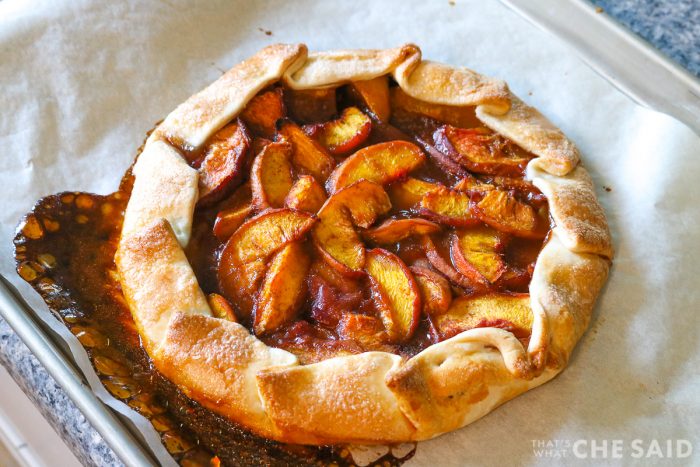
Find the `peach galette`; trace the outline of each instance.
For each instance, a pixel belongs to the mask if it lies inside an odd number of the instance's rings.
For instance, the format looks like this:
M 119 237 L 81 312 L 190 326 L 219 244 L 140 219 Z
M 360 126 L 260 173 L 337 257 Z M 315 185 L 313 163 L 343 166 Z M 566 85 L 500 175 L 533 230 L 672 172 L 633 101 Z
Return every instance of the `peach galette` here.
M 607 224 L 575 146 L 541 114 L 513 95 L 505 83 L 470 71 L 423 60 L 414 44 L 387 50 L 357 50 L 308 53 L 304 45 L 272 45 L 238 65 L 178 107 L 153 131 L 134 167 L 135 184 L 126 210 L 116 261 L 123 291 L 145 348 L 158 370 L 199 403 L 266 437 L 287 442 L 311 444 L 396 442 L 426 439 L 468 424 L 507 400 L 554 377 L 561 370 L 586 327 L 597 296 L 607 276 L 612 254 Z

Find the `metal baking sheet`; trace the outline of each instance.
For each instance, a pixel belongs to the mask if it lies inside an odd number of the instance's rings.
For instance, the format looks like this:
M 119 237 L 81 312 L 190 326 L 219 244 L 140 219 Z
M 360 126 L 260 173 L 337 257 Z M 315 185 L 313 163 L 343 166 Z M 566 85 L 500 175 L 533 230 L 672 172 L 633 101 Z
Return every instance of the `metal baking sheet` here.
M 603 14 L 598 14 L 593 6 L 582 0 L 502 0 L 506 5 L 538 26 L 550 32 L 568 44 L 592 68 L 626 94 L 641 104 L 670 115 L 685 123 L 700 134 L 700 82 L 694 77 Z M 70 355 L 50 328 L 39 319 L 4 278 L 0 283 L 0 313 L 81 410 L 125 464 L 136 466 L 157 464 L 154 455 L 132 427 L 116 413 L 95 396 L 76 367 Z M 572 18 L 575 18 L 576 28 L 571 28 Z
M 586 0 L 500 0 L 507 6 L 540 28 L 550 32 L 569 45 L 586 64 L 624 93 L 643 106 L 668 114 L 689 126 L 695 133 L 700 134 L 700 80 L 679 65 L 667 58 L 651 45 L 626 29 Z
M 96 397 L 75 365 L 70 355 L 61 348 L 51 329 L 40 319 L 36 315 L 6 278 L 0 275 L 0 313 L 3 317 L 56 381 L 70 397 L 96 430 L 105 440 L 124 463 L 130 466 L 145 466 L 156 465 L 154 457 L 135 429 L 130 429 L 121 418 Z

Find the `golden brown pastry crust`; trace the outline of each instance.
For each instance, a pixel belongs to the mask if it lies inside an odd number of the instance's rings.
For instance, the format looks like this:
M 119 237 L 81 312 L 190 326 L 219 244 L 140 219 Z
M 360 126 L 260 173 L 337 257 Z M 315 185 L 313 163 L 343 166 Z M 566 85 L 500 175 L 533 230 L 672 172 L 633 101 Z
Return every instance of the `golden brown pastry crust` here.
M 398 442 L 413 438 L 414 428 L 400 409 L 394 396 L 386 384 L 386 375 L 401 365 L 401 357 L 384 352 L 368 352 L 363 354 L 333 358 L 309 365 L 264 370 L 258 376 L 258 385 L 266 410 L 285 438 L 293 442 L 311 444 L 322 444 L 351 441 L 357 443 Z
M 393 72 L 393 76 L 403 91 L 413 98 L 436 104 L 460 106 L 481 106 L 494 112 L 501 113 L 507 112 L 511 105 L 509 89 L 504 81 L 491 79 L 466 68 L 456 68 L 434 62 L 422 60 L 420 52 L 409 55 Z
M 546 172 L 547 163 L 540 159 L 535 159 L 528 166 L 526 174 L 548 199 L 550 212 L 555 225 L 554 230 L 569 250 L 577 252 L 597 254 L 611 259 L 613 255 L 610 233 L 604 213 L 596 198 L 594 187 L 591 178 L 585 169 L 580 165 L 564 176 L 556 176 Z
M 288 70 L 285 74 L 283 81 L 288 87 L 299 90 L 308 89 L 314 89 L 337 86 L 351 81 L 368 80 L 390 73 L 409 57 L 417 54 L 420 58 L 420 51 L 415 45 L 407 44 L 398 48 L 379 50 L 341 50 L 322 52 L 311 52 L 302 66 L 295 70 Z
M 116 259 L 124 293 L 146 348 L 158 369 L 196 401 L 266 437 L 288 442 L 319 444 L 342 442 L 379 443 L 427 439 L 468 424 L 520 393 L 548 381 L 564 368 L 574 347 L 588 325 L 595 301 L 606 279 L 613 252 L 606 220 L 575 146 L 541 114 L 512 95 L 504 82 L 487 78 L 470 70 L 422 61 L 419 48 L 410 44 L 390 50 L 340 51 L 307 54 L 305 45 L 273 45 L 242 63 L 176 109 L 150 137 L 135 173 L 136 179 Z M 437 104 L 474 106 L 481 122 L 539 156 L 528 165 L 527 175 L 548 197 L 555 226 L 538 258 L 530 287 L 533 327 L 527 350 L 510 332 L 495 328 L 473 329 L 430 347 L 409 360 L 383 351 L 338 357 L 303 366 L 291 353 L 266 346 L 238 324 L 210 317 L 209 308 L 180 246 L 187 243 L 193 207 L 197 200 L 197 173 L 175 159 L 176 149 L 195 149 L 238 114 L 260 89 L 278 80 L 295 89 L 331 87 L 353 80 L 365 80 L 390 73 L 402 89 L 414 98 Z M 155 160 L 168 163 L 164 172 L 152 169 Z M 186 188 L 176 192 L 174 186 Z
M 540 374 L 537 378 L 516 376 L 506 367 L 504 355 L 497 349 L 486 344 L 477 329 L 467 331 L 446 341 L 433 345 L 409 360 L 387 376 L 389 386 L 398 399 L 402 410 L 416 427 L 415 440 L 428 439 L 459 428 L 476 420 L 515 396 L 552 378 L 558 371 L 550 370 Z M 521 345 L 520 354 L 525 355 Z
M 245 424 L 254 427 L 255 431 L 264 436 L 278 438 L 281 434 L 272 423 L 258 394 L 257 375 L 259 371 L 298 364 L 296 356 L 284 350 L 266 346 L 240 324 L 206 316 L 177 313 L 172 316 L 165 339 L 152 358 L 160 372 L 184 390 L 187 395 L 214 411 L 221 412 L 235 420 L 246 420 Z
M 238 64 L 205 89 L 192 96 L 174 110 L 155 131 L 152 139 L 163 137 L 179 147 L 196 150 L 214 133 L 230 121 L 232 115 L 237 115 L 260 90 L 281 78 L 283 73 L 292 71 L 304 62 L 307 52 L 306 46 L 302 44 L 287 45 L 282 43 L 266 47 L 252 57 Z
M 145 227 L 160 219 L 167 220 L 181 245 L 186 246 L 190 237 L 193 214 L 198 194 L 198 173 L 185 162 L 179 152 L 163 141 L 156 140 L 146 146 L 132 169 L 135 178 L 131 196 L 124 217 L 121 235 L 125 236 L 142 231 Z
M 542 115 L 539 111 L 528 105 L 512 94 L 510 94 L 509 100 L 511 104 L 509 110 L 504 113 L 498 109 L 480 104 L 476 110 L 477 117 L 488 127 L 513 141 L 525 149 L 539 156 L 540 166 L 546 171 L 554 175 L 563 176 L 572 170 L 579 163 L 579 152 L 575 145 L 557 128 Z
M 147 350 L 151 355 L 159 348 L 169 328 L 171 318 L 175 313 L 210 315 L 209 307 L 192 269 L 169 224 L 165 219 L 157 219 L 136 233 L 123 235 L 121 239 L 115 261 L 120 274 L 120 280 L 124 296 L 132 312 L 136 326 Z

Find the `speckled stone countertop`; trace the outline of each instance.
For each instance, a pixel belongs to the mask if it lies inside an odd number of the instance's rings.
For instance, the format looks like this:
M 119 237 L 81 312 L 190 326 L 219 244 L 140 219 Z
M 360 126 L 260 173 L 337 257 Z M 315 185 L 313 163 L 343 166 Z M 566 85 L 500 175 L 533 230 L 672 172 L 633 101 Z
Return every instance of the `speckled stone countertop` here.
M 8 371 L 15 381 L 65 442 L 81 463 L 93 466 L 121 466 L 121 462 L 102 438 L 93 428 L 65 393 L 4 320 L 0 317 L 0 362 Z
M 121 465 L 120 461 L 61 389 L 12 330 L 6 322 L 0 319 L 0 362 L 38 408 L 83 464 L 88 465 L 106 466 Z M 700 0 L 590 0 L 597 6 L 652 44 L 665 54 L 695 75 L 700 77 Z
M 594 4 L 601 8 L 609 15 L 651 43 L 664 54 L 697 76 L 700 76 L 700 0 L 589 0 Z

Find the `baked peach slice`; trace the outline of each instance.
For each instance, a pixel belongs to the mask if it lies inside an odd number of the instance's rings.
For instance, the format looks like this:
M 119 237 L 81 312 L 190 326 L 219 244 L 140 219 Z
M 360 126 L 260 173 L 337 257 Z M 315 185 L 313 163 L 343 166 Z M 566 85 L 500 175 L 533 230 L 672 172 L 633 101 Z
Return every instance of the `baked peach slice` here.
M 492 183 L 505 191 L 509 191 L 513 190 L 536 205 L 546 203 L 546 198 L 542 192 L 530 181 L 517 177 L 499 176 L 495 176 L 490 179 Z
M 425 195 L 439 189 L 442 185 L 425 181 L 411 177 L 407 177 L 406 179 L 397 181 L 390 185 L 388 191 L 393 207 L 399 210 L 411 210 L 418 207 L 421 201 Z
M 430 265 L 446 277 L 452 283 L 468 291 L 473 291 L 480 284 L 475 284 L 453 267 L 449 260 L 445 259 L 445 255 L 440 251 L 435 243 L 430 236 L 426 235 L 421 238 L 421 244 L 424 250 Z
M 370 118 L 356 107 L 348 107 L 342 113 L 339 118 L 322 124 L 314 125 L 308 128 L 308 134 L 313 137 L 326 148 L 331 154 L 338 155 L 343 155 L 353 150 L 367 139 L 371 131 L 372 126 L 372 122 Z
M 404 132 L 392 124 L 373 119 L 373 124 L 372 131 L 368 140 L 368 144 L 371 145 L 387 141 L 398 141 L 415 142 L 414 138 L 410 135 Z
M 330 308 L 334 308 L 336 302 L 342 304 L 349 302 L 358 302 L 353 304 L 354 308 L 362 299 L 362 278 L 354 280 L 342 274 L 330 265 L 322 258 L 315 258 L 310 267 L 309 277 L 309 285 L 313 285 L 314 279 L 318 279 L 318 284 L 325 286 L 327 285 L 329 289 L 335 289 L 331 295 L 337 295 L 342 297 L 339 301 L 333 298 L 331 306 L 320 306 L 324 311 Z M 323 293 L 320 292 L 313 296 L 320 301 L 324 301 Z M 337 324 L 340 313 L 334 323 Z M 328 320 L 317 320 L 321 322 Z M 315 290 L 318 292 L 318 286 Z
M 391 108 L 389 95 L 388 78 L 386 75 L 372 79 L 352 82 L 351 87 L 360 97 L 366 106 L 367 110 L 371 112 L 380 122 L 388 122 L 391 115 Z
M 220 241 L 225 242 L 242 224 L 252 211 L 251 203 L 252 199 L 252 193 L 250 183 L 246 182 L 238 187 L 230 196 L 218 203 L 217 207 L 219 208 L 213 227 L 213 233 Z
M 212 138 L 205 150 L 204 157 L 199 168 L 199 205 L 206 205 L 212 204 L 228 194 L 231 189 L 235 188 L 242 180 L 245 164 L 245 160 L 251 143 L 251 139 L 245 126 L 239 119 L 237 122 L 230 124 L 217 132 Z
M 392 141 L 377 144 L 361 149 L 349 157 L 335 168 L 327 182 L 327 192 L 333 193 L 359 180 L 363 179 L 380 184 L 388 184 L 403 177 L 421 165 L 426 160 L 423 152 L 414 144 L 403 141 Z
M 418 324 L 421 310 L 421 298 L 417 283 L 408 268 L 399 257 L 383 249 L 368 250 L 365 267 L 376 302 L 379 309 L 380 317 L 392 342 L 404 342 L 412 336 Z
M 482 284 L 486 287 L 496 282 L 506 269 L 506 265 L 500 252 L 502 250 L 504 241 L 501 234 L 496 230 L 486 227 L 479 226 L 468 230 L 457 231 L 451 238 L 450 252 L 453 264 L 457 270 L 474 282 Z
M 462 166 L 473 172 L 487 174 L 506 174 L 521 175 L 532 156 L 500 136 L 484 128 L 472 128 L 466 129 L 454 127 L 450 125 L 444 125 L 436 130 L 433 136 L 436 148 L 454 160 Z
M 256 95 L 246 106 L 241 114 L 241 118 L 254 132 L 259 134 L 266 138 L 272 138 L 276 132 L 276 122 L 280 119 L 286 117 L 286 110 L 283 98 L 283 91 L 281 87 Z
M 468 176 L 469 174 L 468 170 L 458 163 L 455 160 L 436 148 L 430 139 L 420 136 L 415 136 L 415 139 L 428 155 L 432 162 L 445 173 L 457 178 Z
M 207 296 L 207 301 L 210 308 L 214 317 L 234 322 L 238 322 L 234 312 L 232 307 L 228 301 L 222 296 L 216 293 L 212 293 Z
M 472 214 L 471 209 L 470 196 L 466 193 L 448 189 L 444 187 L 440 188 L 427 194 L 422 198 L 419 211 L 421 215 L 425 216 L 438 223 L 458 227 L 466 227 L 477 224 L 480 221 Z
M 249 316 L 253 307 L 253 301 L 266 269 L 266 261 L 269 256 L 287 244 L 302 239 L 309 231 L 317 220 L 311 214 L 287 209 L 267 210 L 246 222 L 229 238 L 220 255 L 217 274 L 220 290 L 227 299 L 236 305 L 243 316 Z
M 310 264 L 310 258 L 300 242 L 293 242 L 284 246 L 273 256 L 260 289 L 254 312 L 254 330 L 257 335 L 269 334 L 275 331 L 295 318 L 303 300 L 306 289 L 305 283 Z
M 267 267 L 265 259 L 257 259 L 249 262 L 234 266 L 220 261 L 217 275 L 219 284 L 219 288 L 224 297 L 228 299 L 230 303 L 233 303 L 237 311 L 237 316 L 247 320 L 251 319 L 256 297 Z M 228 269 L 222 270 L 221 265 Z
M 225 266 L 230 265 L 234 266 L 265 258 L 286 244 L 300 239 L 308 232 L 316 222 L 316 218 L 311 214 L 284 208 L 268 210 L 250 219 L 239 228 L 229 240 L 222 251 L 220 263 Z
M 485 194 L 481 200 L 473 206 L 474 215 L 483 222 L 501 231 L 520 237 L 537 239 L 544 238 L 548 230 L 547 222 L 537 213 L 533 207 L 518 200 L 511 193 L 499 190 L 494 190 Z
M 534 264 L 530 267 L 522 268 L 508 264 L 505 271 L 503 272 L 494 285 L 500 290 L 517 291 L 527 291 L 532 277 L 532 271 L 534 268 Z
M 252 144 L 252 149 L 251 154 L 256 155 L 263 151 L 267 145 L 272 144 L 273 140 L 261 137 L 254 137 Z
M 457 191 L 464 192 L 471 194 L 475 193 L 484 194 L 487 192 L 492 191 L 497 189 L 497 187 L 491 184 L 482 181 L 478 179 L 471 175 L 467 175 L 454 184 L 452 188 Z
M 362 269 L 365 263 L 365 247 L 356 231 L 355 226 L 367 228 L 373 224 L 379 216 L 383 215 L 391 209 L 391 204 L 387 194 L 381 186 L 365 180 L 361 180 L 343 189 L 332 195 L 318 212 L 318 223 L 312 231 L 313 240 L 323 259 L 342 274 L 355 278 L 363 273 Z
M 299 177 L 290 190 L 285 200 L 284 205 L 290 208 L 314 213 L 318 212 L 325 202 L 327 198 L 324 188 L 318 183 L 314 177 L 307 175 Z
M 518 338 L 528 337 L 532 330 L 533 315 L 531 310 L 529 294 L 502 294 L 494 293 L 472 297 L 460 297 L 455 299 L 446 313 L 435 317 L 434 323 L 443 338 L 448 338 L 470 329 L 485 327 L 496 327 L 510 331 Z
M 441 227 L 437 224 L 427 220 L 418 218 L 408 218 L 406 219 L 388 219 L 376 227 L 367 230 L 362 233 L 364 238 L 378 244 L 393 244 L 413 235 L 427 235 L 440 231 Z
M 435 316 L 447 312 L 452 301 L 452 292 L 449 282 L 441 275 L 431 269 L 417 265 L 413 265 L 410 269 L 417 283 L 421 293 L 424 314 L 431 316 Z
M 277 122 L 278 131 L 277 140 L 283 139 L 292 144 L 292 155 L 291 160 L 293 165 L 298 172 L 314 176 L 320 182 L 324 182 L 333 169 L 335 162 L 323 146 L 309 136 L 295 123 L 288 119 L 284 119 Z
M 292 146 L 287 142 L 275 142 L 267 145 L 255 158 L 251 170 L 252 206 L 258 211 L 270 208 L 279 208 L 283 206 L 285 199 L 293 185 L 291 160 Z
M 390 92 L 392 112 L 399 112 L 423 115 L 439 121 L 463 128 L 468 128 L 483 125 L 476 116 L 475 107 L 471 106 L 454 106 L 430 103 L 416 99 L 408 95 L 399 87 L 392 87 Z
M 214 235 L 221 241 L 225 241 L 242 225 L 245 220 L 253 211 L 251 203 L 247 203 L 218 212 L 214 222 L 213 231 Z
M 284 96 L 287 109 L 289 114 L 293 120 L 303 123 L 315 123 L 327 121 L 333 118 L 337 114 L 336 97 L 336 88 L 327 88 L 325 89 L 317 89 L 299 90 L 285 89 Z
M 369 349 L 376 348 L 378 344 L 384 343 L 388 341 L 388 336 L 381 320 L 373 316 L 365 315 L 357 313 L 344 313 L 339 321 L 337 328 L 338 335 L 344 339 L 354 340 L 364 347 Z

